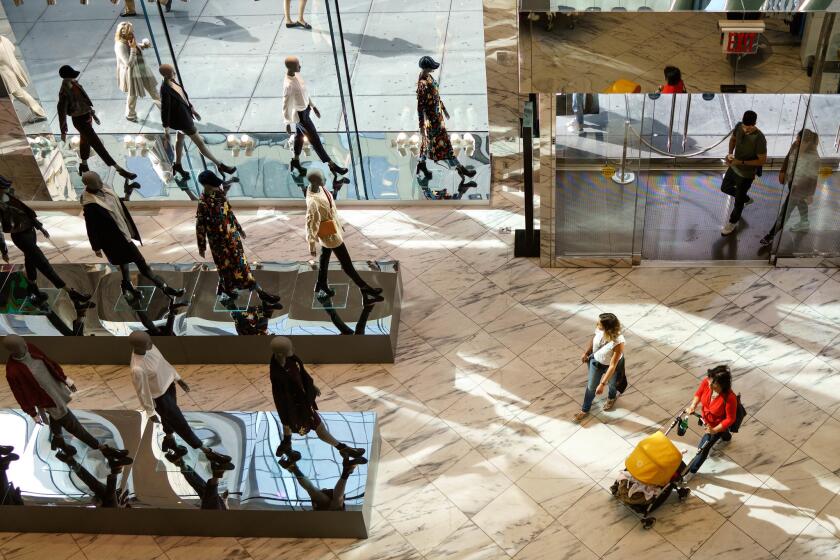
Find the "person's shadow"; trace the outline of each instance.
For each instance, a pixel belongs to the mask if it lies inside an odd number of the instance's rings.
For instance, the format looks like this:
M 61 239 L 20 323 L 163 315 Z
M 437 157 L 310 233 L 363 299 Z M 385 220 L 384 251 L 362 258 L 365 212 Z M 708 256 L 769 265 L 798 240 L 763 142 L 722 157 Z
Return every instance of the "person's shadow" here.
M 365 54 L 371 54 L 378 57 L 385 58 L 390 57 L 395 53 L 409 53 L 423 50 L 423 46 L 400 38 L 388 39 L 373 36 L 354 33 L 344 33 L 344 38 L 354 47 L 361 50 L 363 42 Z
M 199 19 L 195 21 L 187 20 L 176 20 L 180 28 L 179 32 L 185 37 L 194 36 L 213 39 L 214 38 L 228 42 L 241 43 L 254 43 L 259 42 L 259 39 L 251 34 L 247 29 L 224 16 L 215 16 L 219 23 Z

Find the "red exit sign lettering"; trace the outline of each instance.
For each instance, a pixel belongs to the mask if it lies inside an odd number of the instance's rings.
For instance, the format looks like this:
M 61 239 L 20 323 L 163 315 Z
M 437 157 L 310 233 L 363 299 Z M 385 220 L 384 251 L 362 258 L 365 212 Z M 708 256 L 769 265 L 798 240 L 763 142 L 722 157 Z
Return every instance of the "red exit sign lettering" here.
M 728 32 L 725 43 L 725 52 L 731 54 L 748 54 L 756 52 L 758 47 L 758 40 L 759 34 L 755 32 Z

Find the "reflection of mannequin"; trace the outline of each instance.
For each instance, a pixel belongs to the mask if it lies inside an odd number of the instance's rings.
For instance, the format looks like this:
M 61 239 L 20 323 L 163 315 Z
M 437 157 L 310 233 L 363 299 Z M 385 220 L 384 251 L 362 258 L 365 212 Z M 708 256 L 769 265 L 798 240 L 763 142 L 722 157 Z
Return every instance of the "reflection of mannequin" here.
M 204 188 L 196 211 L 196 231 L 199 254 L 203 259 L 208 244 L 219 275 L 217 294 L 224 295 L 231 300 L 235 300 L 238 295 L 237 290 L 244 289 L 257 292 L 262 301 L 273 305 L 278 309 L 283 308 L 279 303 L 279 297 L 265 292 L 258 286 L 245 255 L 242 239 L 245 238 L 245 233 L 235 216 L 225 195 L 224 182 L 211 171 L 205 170 L 199 176 L 199 182 Z
M 178 467 L 185 479 L 194 490 L 201 501 L 201 509 L 212 510 L 228 510 L 228 491 L 219 496 L 218 489 L 219 480 L 224 476 L 225 471 L 234 469 L 233 463 L 211 463 L 212 477 L 206 481 L 184 462 L 183 457 L 170 450 L 164 457 Z
M 141 331 L 134 331 L 127 337 L 132 348 L 131 365 L 132 381 L 142 406 L 148 416 L 154 418 L 156 412 L 159 417 L 165 436 L 161 447 L 163 451 L 172 451 L 180 457 L 188 452 L 183 446 L 177 445 L 174 435 L 176 433 L 189 445 L 194 449 L 200 449 L 211 463 L 230 463 L 231 457 L 217 452 L 209 447 L 205 446 L 189 425 L 178 405 L 175 384 L 179 384 L 184 391 L 189 392 L 189 387 L 153 344 L 149 335 Z
M 308 493 L 312 502 L 313 509 L 317 511 L 345 511 L 345 497 L 344 492 L 347 480 L 357 466 L 369 462 L 364 457 L 352 458 L 344 457 L 341 474 L 334 489 L 318 489 L 298 468 L 294 459 L 280 459 L 279 464 L 290 472 L 295 475 L 298 482 Z
M 114 49 L 117 59 L 117 79 L 120 90 L 127 94 L 126 109 L 125 116 L 127 120 L 137 122 L 136 106 L 137 96 L 144 97 L 147 92 L 156 105 L 160 106 L 160 99 L 157 89 L 157 81 L 147 66 L 143 57 L 142 50 L 151 46 L 147 39 L 140 44 L 137 43 L 133 25 L 129 22 L 122 22 L 117 26 Z
M 222 174 L 233 174 L 237 168 L 228 166 L 218 161 L 210 151 L 197 131 L 193 119 L 201 121 L 200 116 L 193 107 L 182 85 L 175 81 L 175 68 L 168 64 L 164 64 L 159 67 L 159 71 L 164 80 L 160 90 L 161 108 L 161 118 L 165 133 L 164 137 L 165 142 L 169 142 L 169 129 L 173 129 L 177 132 L 173 170 L 186 179 L 190 176 L 181 165 L 184 143 L 184 135 L 189 136 L 203 156 L 213 162 Z
M 66 65 L 60 68 L 59 75 L 63 79 L 58 96 L 57 110 L 62 142 L 66 141 L 67 129 L 66 118 L 70 116 L 74 126 L 79 134 L 80 142 L 79 154 L 82 161 L 79 166 L 80 175 L 89 170 L 87 163 L 91 148 L 96 152 L 107 166 L 112 167 L 122 176 L 131 180 L 135 179 L 137 175 L 129 172 L 117 164 L 105 147 L 93 127 L 93 122 L 99 124 L 99 120 L 95 113 L 91 100 L 77 80 L 81 73 Z
M 323 303 L 325 310 L 333 323 L 339 330 L 342 335 L 364 335 L 367 321 L 369 316 L 375 305 L 375 302 L 365 302 L 361 313 L 357 321 L 355 329 L 351 329 L 341 318 L 334 307 L 330 297 L 323 297 L 318 299 Z
M 292 454 L 291 439 L 292 431 L 304 436 L 313 428 L 321 440 L 335 447 L 343 457 L 355 458 L 360 457 L 366 452 L 363 448 L 352 448 L 336 440 L 328 430 L 318 414 L 316 400 L 320 393 L 313 380 L 306 370 L 301 360 L 295 355 L 291 339 L 278 335 L 271 340 L 271 347 L 273 355 L 270 364 L 270 377 L 273 399 L 283 426 L 284 437 L 276 452 L 277 456 L 285 455 L 290 459 Z
M 117 479 L 123 469 L 124 463 L 108 458 L 108 463 L 110 471 L 104 484 L 99 480 L 83 466 L 76 461 L 73 455 L 61 450 L 56 453 L 58 460 L 68 465 L 83 483 L 93 492 L 95 506 L 103 508 L 117 508 L 128 507 L 128 491 L 117 493 Z
M 118 450 L 100 442 L 86 430 L 67 406 L 71 399 L 71 392 L 77 391 L 73 381 L 65 375 L 60 365 L 50 359 L 34 345 L 27 344 L 21 336 L 9 335 L 4 338 L 3 343 L 10 356 L 6 364 L 6 377 L 13 394 L 21 409 L 32 417 L 36 423 L 43 424 L 45 413 L 48 418 L 51 437 L 51 449 L 63 449 L 68 455 L 74 455 L 77 450 L 65 442 L 62 433 L 63 428 L 93 449 L 98 449 L 108 458 L 123 464 L 129 464 L 133 461 L 127 455 L 127 450 Z
M 47 294 L 37 288 L 37 274 L 39 270 L 50 280 L 57 289 L 66 289 L 66 284 L 51 265 L 36 241 L 36 229 L 41 231 L 46 238 L 50 237 L 32 209 L 15 196 L 11 182 L 0 176 L 0 231 L 0 254 L 5 262 L 9 262 L 7 249 L 3 233 L 10 233 L 13 243 L 23 253 L 29 293 L 33 304 L 38 305 L 48 298 Z M 67 288 L 67 293 L 77 307 L 87 307 L 91 296 L 79 292 L 72 288 Z
M 187 307 L 188 303 L 178 302 L 173 299 L 169 299 L 166 321 L 163 327 L 155 325 L 155 324 L 146 311 L 137 309 L 134 312 L 150 336 L 175 336 L 174 327 L 174 323 L 179 309 L 183 307 Z
M 283 98 L 283 112 L 287 133 L 291 135 L 291 127 L 295 125 L 294 156 L 290 166 L 292 170 L 296 169 L 301 175 L 306 174 L 306 170 L 301 165 L 299 159 L 303 146 L 304 136 L 308 139 L 312 147 L 323 163 L 327 163 L 331 172 L 336 175 L 344 175 L 349 171 L 333 162 L 322 145 L 318 132 L 310 117 L 310 112 L 320 119 L 320 113 L 312 102 L 302 78 L 296 74 L 301 72 L 300 60 L 292 55 L 284 59 L 287 72 L 284 83 Z
M 122 276 L 121 289 L 128 304 L 135 304 L 142 301 L 142 293 L 131 284 L 128 263 L 134 263 L 142 275 L 149 279 L 170 298 L 179 297 L 186 292 L 182 289 L 175 289 L 170 287 L 158 276 L 153 273 L 132 239 L 142 243 L 139 233 L 125 205 L 110 188 L 106 187 L 97 173 L 89 171 L 82 176 L 82 180 L 86 187 L 80 198 L 83 209 L 88 237 L 92 248 L 99 258 L 104 252 L 110 264 L 119 266 Z
M 28 76 L 16 57 L 14 44 L 4 36 L 0 35 L 0 78 L 4 82 L 9 95 L 16 98 L 28 107 L 33 115 L 25 122 L 32 123 L 47 120 L 45 110 L 25 89 L 29 84 Z
M 324 187 L 324 178 L 320 171 L 314 169 L 308 173 L 309 187 L 306 197 L 307 205 L 306 223 L 307 231 L 307 239 L 312 257 L 316 255 L 316 241 L 321 243 L 321 252 L 318 277 L 314 291 L 330 297 L 336 294 L 328 285 L 328 271 L 331 254 L 335 253 L 343 270 L 360 289 L 365 301 L 383 301 L 382 289 L 369 286 L 359 275 L 355 269 L 342 237 L 343 230 L 339 220 L 334 200 Z M 332 225 L 331 233 L 326 232 L 325 227 Z
M 18 460 L 19 456 L 13 452 L 13 446 L 0 445 L 0 506 L 7 505 L 24 505 L 20 493 L 20 488 L 15 487 L 8 479 L 7 472 L 10 462 Z
M 231 316 L 234 321 L 235 328 L 238 335 L 242 336 L 261 335 L 268 335 L 268 330 L 269 322 L 272 317 L 275 307 L 269 304 L 262 303 L 261 305 L 252 305 L 243 310 L 232 311 Z

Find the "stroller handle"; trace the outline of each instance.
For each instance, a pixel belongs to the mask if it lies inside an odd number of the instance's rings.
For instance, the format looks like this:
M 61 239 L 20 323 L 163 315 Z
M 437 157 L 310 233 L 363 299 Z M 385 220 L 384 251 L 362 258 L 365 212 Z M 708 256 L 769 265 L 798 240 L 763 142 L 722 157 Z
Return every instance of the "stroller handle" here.
M 683 407 L 675 414 L 672 421 L 668 427 L 663 433 L 667 436 L 671 432 L 673 428 L 679 424 L 682 419 L 688 415 L 685 411 L 685 407 Z M 698 418 L 698 425 L 703 425 L 702 416 L 696 412 L 689 414 Z

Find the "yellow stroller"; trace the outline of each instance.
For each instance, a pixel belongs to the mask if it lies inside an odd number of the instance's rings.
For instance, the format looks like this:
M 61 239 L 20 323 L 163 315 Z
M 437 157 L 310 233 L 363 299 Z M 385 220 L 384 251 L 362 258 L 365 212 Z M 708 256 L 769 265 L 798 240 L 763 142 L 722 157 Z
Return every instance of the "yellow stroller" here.
M 652 528 L 656 520 L 650 514 L 665 502 L 674 490 L 678 492 L 679 500 L 683 500 L 689 495 L 690 489 L 683 484 L 683 477 L 688 467 L 684 464 L 681 451 L 668 439 L 667 434 L 682 420 L 678 415 L 665 433 L 659 431 L 641 441 L 625 460 L 625 469 L 611 487 L 612 494 L 634 511 L 642 515 L 641 522 L 645 529 Z

